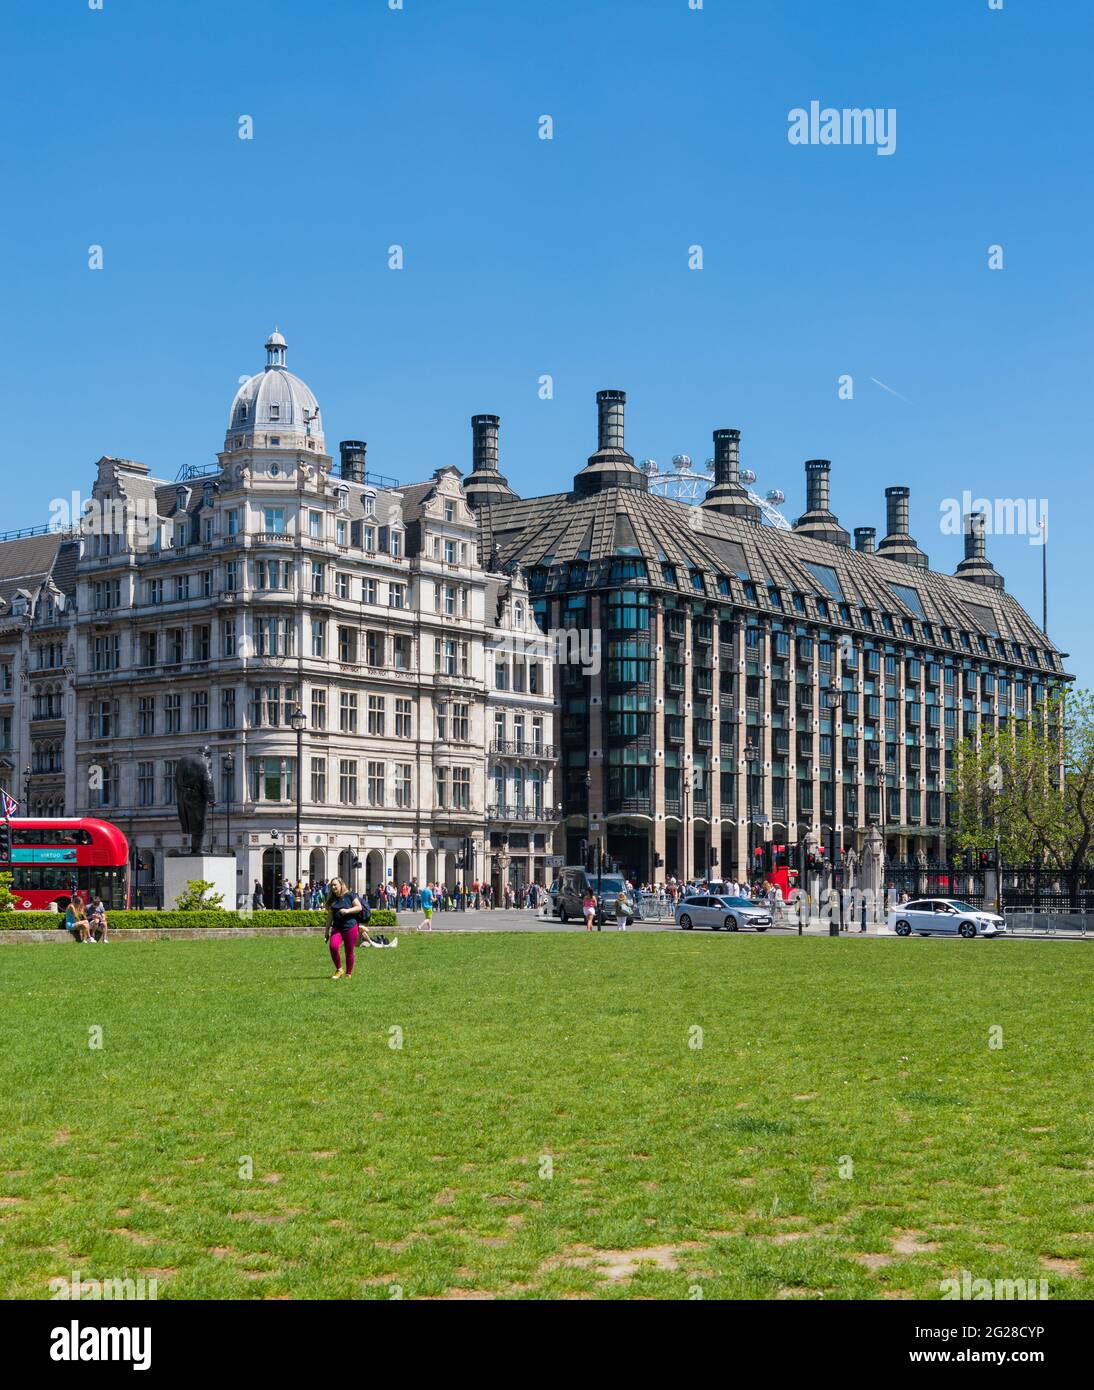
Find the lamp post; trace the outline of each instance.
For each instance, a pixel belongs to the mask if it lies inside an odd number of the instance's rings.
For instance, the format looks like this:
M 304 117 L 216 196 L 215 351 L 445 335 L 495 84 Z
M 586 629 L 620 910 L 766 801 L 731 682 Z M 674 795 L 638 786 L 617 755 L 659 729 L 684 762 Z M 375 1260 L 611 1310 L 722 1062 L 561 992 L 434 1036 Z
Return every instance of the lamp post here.
M 753 826 L 754 822 L 753 787 L 754 766 L 760 755 L 760 750 L 749 738 L 744 751 L 744 757 L 746 768 L 746 804 L 748 821 L 746 841 L 747 845 L 746 885 L 751 888 L 754 867 L 753 858 Z
M 30 764 L 28 763 L 23 771 L 24 811 L 24 815 L 30 816 L 30 786 L 32 774 L 32 769 Z
M 830 935 L 839 935 L 842 913 L 841 891 L 842 887 L 842 875 L 837 889 L 837 817 L 839 813 L 835 792 L 835 784 L 833 780 L 833 811 L 830 835 L 830 844 L 832 884 L 836 914 L 830 926 Z M 842 722 L 842 691 L 830 689 L 825 692 L 825 703 L 832 715 L 833 771 L 835 762 L 835 752 Z
M 298 706 L 290 716 L 290 723 L 296 734 L 297 745 L 296 762 L 296 866 L 294 886 L 301 881 L 301 833 L 302 811 L 302 768 L 303 734 L 307 722 L 305 712 Z
M 691 859 L 691 845 L 689 819 L 690 801 L 692 788 L 690 771 L 685 769 L 681 775 L 682 809 L 681 861 L 682 877 L 687 884 L 691 879 L 690 863 Z
M 270 832 L 272 847 L 274 851 L 273 870 L 274 870 L 273 891 L 272 896 L 275 905 L 281 893 L 281 885 L 278 880 L 276 873 L 276 855 L 278 847 L 279 831 L 274 827 Z
M 886 865 L 887 861 L 886 842 L 886 830 L 887 810 L 886 806 L 887 790 L 887 776 L 884 762 L 877 775 L 877 780 L 879 792 L 879 832 L 881 836 L 881 849 L 882 853 L 881 870 L 881 879 L 879 896 L 880 902 L 880 910 L 877 915 L 879 921 L 883 921 L 887 904 L 886 899 Z

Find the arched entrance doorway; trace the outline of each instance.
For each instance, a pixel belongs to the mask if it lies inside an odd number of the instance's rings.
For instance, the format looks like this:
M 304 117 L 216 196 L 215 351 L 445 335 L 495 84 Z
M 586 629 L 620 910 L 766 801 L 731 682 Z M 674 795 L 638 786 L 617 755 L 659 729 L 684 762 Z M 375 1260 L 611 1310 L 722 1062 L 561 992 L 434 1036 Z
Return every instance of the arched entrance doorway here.
M 283 850 L 276 848 L 270 848 L 263 851 L 262 866 L 262 882 L 264 903 L 267 909 L 273 909 L 280 906 L 278 893 L 284 874 Z
M 396 889 L 401 887 L 403 883 L 409 883 L 411 878 L 410 855 L 405 851 L 400 851 L 395 854 L 393 869 L 394 869 L 393 880 Z
M 426 862 L 425 881 L 431 884 L 437 881 L 437 856 L 435 851 L 431 850 L 426 854 Z
M 309 875 L 313 885 L 326 880 L 326 859 L 325 852 L 321 849 L 312 849 L 309 858 Z
M 384 881 L 384 857 L 381 851 L 375 850 L 369 850 L 366 856 L 365 867 L 365 890 L 371 893 L 375 892 Z

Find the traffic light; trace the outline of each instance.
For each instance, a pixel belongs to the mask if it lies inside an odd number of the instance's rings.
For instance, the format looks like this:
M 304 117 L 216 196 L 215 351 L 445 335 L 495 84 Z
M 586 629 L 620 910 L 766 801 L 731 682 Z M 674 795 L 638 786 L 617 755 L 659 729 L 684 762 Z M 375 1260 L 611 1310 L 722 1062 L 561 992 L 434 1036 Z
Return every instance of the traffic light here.
M 712 846 L 710 850 L 710 863 L 712 867 L 717 865 L 719 861 L 719 854 L 718 849 Z
M 5 820 L 0 822 L 0 861 L 7 863 L 11 861 L 11 830 L 10 823 Z

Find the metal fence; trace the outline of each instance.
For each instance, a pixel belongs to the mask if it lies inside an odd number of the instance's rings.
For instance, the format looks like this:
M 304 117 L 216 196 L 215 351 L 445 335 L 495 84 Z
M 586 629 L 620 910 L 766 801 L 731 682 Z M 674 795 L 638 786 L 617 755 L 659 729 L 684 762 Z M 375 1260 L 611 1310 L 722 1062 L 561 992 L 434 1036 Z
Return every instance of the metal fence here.
M 926 897 L 950 898 L 966 902 L 977 908 L 985 906 L 985 889 L 986 869 L 959 867 L 945 861 L 928 861 L 926 865 L 898 861 L 885 864 L 885 885 L 899 897 L 905 892 L 910 899 Z
M 1046 911 L 1064 913 L 1094 913 L 1094 868 L 1089 867 L 1075 873 L 1059 870 L 1043 864 L 1017 865 L 1004 866 L 1002 870 L 1002 898 L 1005 911 Z

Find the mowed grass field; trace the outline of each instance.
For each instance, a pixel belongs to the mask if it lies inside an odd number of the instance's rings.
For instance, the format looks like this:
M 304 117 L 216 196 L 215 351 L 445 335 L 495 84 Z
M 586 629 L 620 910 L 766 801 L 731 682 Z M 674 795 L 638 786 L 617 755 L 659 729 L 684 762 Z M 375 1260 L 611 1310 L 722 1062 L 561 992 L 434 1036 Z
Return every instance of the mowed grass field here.
M 804 1298 L 940 1297 L 940 1281 L 968 1269 L 975 1278 L 1048 1279 L 1050 1298 L 1094 1297 L 1090 1026 L 1094 955 L 1085 944 L 586 933 L 404 936 L 397 951 L 362 951 L 354 980 L 335 983 L 321 937 L 112 944 L 107 948 L 17 945 L 0 948 L 0 1293 L 44 1299 L 51 1277 L 157 1278 L 160 1298 L 376 1298 L 401 1297 Z

